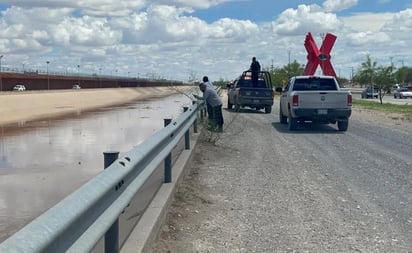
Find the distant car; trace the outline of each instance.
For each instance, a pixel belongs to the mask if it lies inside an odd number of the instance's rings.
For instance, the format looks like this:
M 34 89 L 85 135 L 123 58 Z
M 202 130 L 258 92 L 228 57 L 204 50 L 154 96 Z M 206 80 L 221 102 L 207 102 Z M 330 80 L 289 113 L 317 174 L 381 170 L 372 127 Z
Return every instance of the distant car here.
M 394 97 L 395 99 L 398 98 L 412 98 L 412 91 L 407 88 L 401 88 L 397 89 L 394 93 Z
M 18 84 L 20 85 L 15 85 L 13 88 L 14 91 L 25 91 L 26 89 L 27 88 L 23 85 Z
M 378 89 L 373 88 L 373 93 L 371 87 L 367 87 L 369 88 L 364 89 L 361 94 L 361 98 L 363 99 L 367 98 L 365 99 L 372 98 L 378 98 L 379 94 L 379 93 Z
M 80 85 L 74 85 L 73 84 L 72 89 L 81 89 Z

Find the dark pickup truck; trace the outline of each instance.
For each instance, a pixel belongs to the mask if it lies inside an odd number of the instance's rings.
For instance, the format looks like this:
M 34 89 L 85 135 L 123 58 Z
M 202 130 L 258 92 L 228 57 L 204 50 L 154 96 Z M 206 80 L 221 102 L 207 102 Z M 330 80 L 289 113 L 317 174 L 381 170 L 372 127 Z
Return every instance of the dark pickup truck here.
M 228 87 L 228 101 L 227 108 L 231 110 L 234 105 L 235 111 L 239 111 L 242 107 L 248 107 L 256 109 L 256 110 L 265 109 L 265 113 L 271 113 L 272 108 L 274 101 L 274 92 L 273 87 L 271 82 L 270 73 L 266 71 L 260 71 L 258 74 L 258 79 L 257 84 L 253 85 L 251 76 L 253 72 L 249 71 L 244 71 L 240 77 L 236 79 L 234 83 Z

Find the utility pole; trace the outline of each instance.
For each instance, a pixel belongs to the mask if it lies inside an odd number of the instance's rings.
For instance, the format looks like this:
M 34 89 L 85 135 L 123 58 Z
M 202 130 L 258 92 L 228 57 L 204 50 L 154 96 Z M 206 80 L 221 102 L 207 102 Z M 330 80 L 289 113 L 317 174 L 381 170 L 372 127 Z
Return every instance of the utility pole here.
M 78 71 L 78 84 L 80 87 L 80 72 L 79 74 L 80 69 L 80 65 L 77 65 Z
M 288 78 L 292 77 L 291 76 L 290 72 L 291 72 L 290 66 L 291 68 L 290 63 L 291 65 L 290 58 L 291 52 L 292 51 L 288 50 Z
M 46 61 L 47 67 L 47 71 L 48 85 L 47 84 L 48 90 L 50 90 L 50 84 L 49 73 L 48 68 L 50 61 Z
M 353 82 L 354 68 L 352 65 L 351 70 L 351 84 Z

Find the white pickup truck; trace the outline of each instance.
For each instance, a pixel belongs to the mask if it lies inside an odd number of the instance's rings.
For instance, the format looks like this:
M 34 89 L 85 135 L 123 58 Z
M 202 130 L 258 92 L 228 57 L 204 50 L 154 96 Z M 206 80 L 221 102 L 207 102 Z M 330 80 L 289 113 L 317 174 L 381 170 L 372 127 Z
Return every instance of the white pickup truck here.
M 341 89 L 336 79 L 332 76 L 295 76 L 290 79 L 286 87 L 282 88 L 276 88 L 276 91 L 281 92 L 279 115 L 280 123 L 284 124 L 288 123 L 289 130 L 295 130 L 299 124 L 308 121 L 321 124 L 337 123 L 339 131 L 346 131 L 348 128 L 348 122 L 351 114 L 352 102 L 352 96 L 350 91 Z

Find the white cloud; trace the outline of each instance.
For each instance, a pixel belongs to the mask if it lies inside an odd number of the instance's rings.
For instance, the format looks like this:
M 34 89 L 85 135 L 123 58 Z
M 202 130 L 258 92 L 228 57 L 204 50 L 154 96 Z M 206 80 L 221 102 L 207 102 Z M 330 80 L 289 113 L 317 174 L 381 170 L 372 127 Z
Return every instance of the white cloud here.
M 117 25 L 117 28 L 123 29 L 124 38 L 125 43 L 147 44 L 160 42 L 163 43 L 188 42 L 191 44 L 202 43 L 206 41 L 210 43 L 221 40 L 228 40 L 228 42 L 242 40 L 242 38 L 246 38 L 258 30 L 258 26 L 249 21 L 235 20 L 225 18 L 209 24 L 195 17 L 185 16 L 186 9 L 183 9 L 164 5 L 160 6 L 152 5 L 147 10 L 147 12 L 131 16 L 131 18 L 121 19 L 123 22 L 117 20 L 111 21 Z M 126 24 L 133 24 L 128 26 Z M 121 22 L 122 26 L 119 25 Z
M 285 35 L 300 35 L 305 34 L 310 31 L 314 33 L 329 31 L 334 31 L 339 30 L 342 24 L 335 14 L 323 12 L 321 8 L 317 5 L 299 5 L 297 9 L 288 9 L 281 13 L 277 19 L 272 23 L 274 32 L 278 34 Z
M 107 21 L 103 19 L 97 19 L 86 16 L 79 19 L 67 18 L 57 25 L 50 27 L 50 33 L 56 46 L 61 45 L 61 46 L 80 45 L 94 47 L 105 46 L 120 42 L 122 36 L 121 32 L 115 30 L 109 27 Z
M 81 72 L 88 73 L 99 72 L 100 67 L 103 74 L 117 73 L 121 75 L 142 76 L 150 72 L 170 78 L 186 80 L 190 72 L 195 72 L 200 76 L 206 74 L 215 80 L 221 77 L 233 78 L 249 67 L 251 57 L 256 56 L 263 66 L 282 66 L 287 64 L 289 51 L 292 61 L 296 59 L 301 63 L 306 63 L 306 52 L 303 46 L 306 33 L 311 32 L 319 40 L 317 34 L 331 32 L 339 37 L 332 52 L 334 66 L 342 69 L 355 64 L 353 56 L 362 55 L 367 51 L 377 57 L 387 58 L 391 55 L 403 54 L 405 59 L 410 56 L 412 10 L 408 9 L 398 13 L 356 13 L 341 17 L 335 12 L 355 5 L 358 1 L 326 1 L 321 5 L 302 5 L 282 11 L 271 23 L 256 23 L 252 21 L 222 18 L 211 23 L 194 16 L 194 11 L 198 9 L 206 9 L 231 0 L 126 0 L 122 1 L 104 0 L 56 1 L 12 0 L 7 3 L 13 6 L 3 11 L 0 17 L 0 52 L 5 55 L 2 60 L 2 67 L 11 66 L 20 66 L 24 60 L 26 68 L 45 69 L 45 62 L 50 61 L 50 69 L 77 72 L 77 65 L 81 64 Z
M 227 39 L 229 43 L 235 41 L 239 42 L 247 40 L 251 36 L 255 35 L 259 30 L 257 25 L 248 20 L 244 21 L 240 20 L 236 20 L 225 18 L 212 23 L 207 30 L 207 33 L 202 35 L 205 39 L 215 38 L 222 39 Z
M 396 63 L 400 58 L 405 62 L 412 57 L 412 53 L 408 48 L 412 41 L 410 34 L 412 31 L 412 25 L 410 21 L 411 17 L 411 10 L 407 9 L 397 13 L 356 13 L 355 15 L 343 18 L 342 19 L 345 24 L 344 28 L 345 32 L 340 38 L 342 43 L 338 43 L 342 46 L 343 52 L 350 50 L 353 62 L 363 61 L 365 53 L 372 55 L 377 60 L 379 64 L 388 64 L 392 57 Z
M 77 1 L 67 0 L 44 0 L 40 1 L 36 0 L 11 0 L 6 3 L 11 6 L 15 6 L 19 7 L 23 9 L 31 9 L 44 8 L 56 10 L 61 9 L 69 9 L 77 12 L 81 15 L 98 16 L 121 16 L 128 15 L 132 12 L 140 9 L 146 6 L 147 1 L 143 0 L 124 0 L 120 1 L 106 0 L 81 0 Z M 43 14 L 47 15 L 47 11 Z
M 148 3 L 162 5 L 167 5 L 181 7 L 188 7 L 200 9 L 205 9 L 227 2 L 235 2 L 240 0 L 151 0 L 153 1 L 148 1 Z
M 357 5 L 358 1 L 359 0 L 326 0 L 325 2 L 324 0 L 323 6 L 324 10 L 328 12 L 335 12 L 347 9 L 356 5 Z
M 412 32 L 412 9 L 407 9 L 391 16 L 394 17 L 386 22 L 382 28 L 382 30 L 389 32 L 401 32 L 408 33 Z
M 385 23 L 389 21 L 394 17 L 394 13 L 355 13 L 350 16 L 342 17 L 341 19 L 347 28 L 351 30 L 358 31 L 370 31 L 377 32 L 381 30 L 385 24 Z
M 190 38 L 195 39 L 200 36 L 203 31 L 207 30 L 207 24 L 203 21 L 197 18 L 185 16 L 181 15 L 187 10 L 170 6 L 160 5 L 162 6 L 152 5 L 145 12 L 139 13 L 135 13 L 129 17 L 113 19 L 110 23 L 116 29 L 120 29 L 123 33 L 123 42 L 130 44 L 146 44 L 162 42 L 163 43 L 174 42 L 186 40 Z
M 370 32 L 363 32 L 353 33 L 346 36 L 349 38 L 349 45 L 354 46 L 365 46 L 372 45 L 377 46 L 378 44 L 390 42 L 392 40 L 391 39 L 386 33 L 382 32 L 372 32 L 368 31 Z

